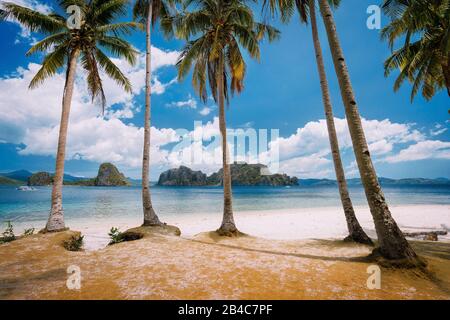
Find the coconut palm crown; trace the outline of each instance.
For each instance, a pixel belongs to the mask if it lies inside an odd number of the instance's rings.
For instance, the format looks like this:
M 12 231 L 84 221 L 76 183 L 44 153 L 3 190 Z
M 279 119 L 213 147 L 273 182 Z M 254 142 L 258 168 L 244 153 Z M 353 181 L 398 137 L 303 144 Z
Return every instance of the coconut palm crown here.
M 224 108 L 225 100 L 229 103 L 230 93 L 243 91 L 246 65 L 242 50 L 246 51 L 251 58 L 259 60 L 260 56 L 259 41 L 265 37 L 271 41 L 279 37 L 279 31 L 266 24 L 255 22 L 252 11 L 243 0 L 188 0 L 182 13 L 172 19 L 177 36 L 188 41 L 177 64 L 179 79 L 184 79 L 189 73 L 193 65 L 192 78 L 193 87 L 203 102 L 207 102 L 208 94 L 207 81 L 211 93 L 219 108 L 219 122 L 222 141 L 222 153 L 224 200 L 223 222 L 218 230 L 219 235 L 230 236 L 238 234 L 233 215 L 232 204 L 231 179 L 226 131 L 225 112 Z M 190 6 L 193 10 L 187 11 Z
M 207 89 L 206 82 L 208 81 L 211 92 L 216 102 L 218 101 L 217 72 L 222 68 L 219 64 L 223 61 L 223 69 L 224 81 L 223 92 L 228 101 L 230 89 L 232 93 L 243 91 L 246 65 L 242 52 L 244 48 L 251 58 L 259 60 L 260 54 L 259 41 L 266 37 L 271 41 L 279 38 L 279 31 L 268 24 L 259 23 L 255 21 L 251 10 L 244 1 L 234 0 L 229 1 L 221 0 L 189 0 L 184 2 L 186 7 L 193 6 L 197 9 L 192 12 L 186 12 L 174 19 L 177 37 L 187 39 L 200 35 L 196 39 L 189 41 L 183 50 L 177 65 L 180 79 L 184 79 L 194 64 L 192 79 L 193 86 L 203 102 L 207 101 Z
M 125 14 L 128 0 L 62 0 L 58 2 L 62 12 L 74 12 L 71 8 L 79 11 L 78 20 L 69 24 L 70 16 L 65 17 L 55 12 L 46 14 L 8 2 L 1 3 L 0 20 L 7 20 L 14 19 L 30 30 L 46 37 L 32 46 L 27 55 L 42 52 L 44 56 L 41 67 L 32 80 L 29 87 L 34 88 L 41 84 L 48 78 L 56 74 L 60 70 L 66 67 L 66 77 L 63 95 L 62 110 L 56 158 L 56 165 L 52 193 L 51 211 L 46 227 L 46 231 L 60 231 L 65 229 L 62 201 L 62 188 L 63 182 L 65 153 L 70 110 L 78 62 L 87 74 L 86 80 L 88 89 L 93 101 L 99 99 L 104 111 L 106 100 L 101 77 L 101 70 L 127 91 L 131 93 L 131 84 L 126 77 L 108 56 L 107 52 L 134 65 L 136 58 L 136 52 L 129 43 L 119 36 L 128 34 L 140 25 L 134 22 L 113 22 L 118 18 Z
M 45 56 L 40 69 L 32 80 L 29 87 L 33 89 L 67 65 L 68 58 L 77 50 L 80 55 L 81 65 L 87 73 L 87 83 L 92 99 L 100 98 L 102 107 L 106 105 L 106 100 L 100 75 L 100 68 L 127 91 L 131 93 L 131 85 L 129 81 L 116 65 L 112 61 L 105 52 L 126 60 L 131 64 L 135 64 L 136 58 L 136 52 L 128 42 L 119 37 L 122 34 L 128 34 L 140 26 L 137 22 L 112 22 L 118 17 L 126 13 L 127 0 L 115 0 L 111 1 L 101 0 L 92 1 L 80 0 L 63 0 L 58 2 L 62 10 L 66 11 L 69 6 L 76 5 L 81 9 L 82 20 L 80 29 L 70 29 L 67 24 L 66 18 L 55 12 L 48 14 L 41 13 L 9 2 L 4 2 L 1 15 L 2 19 L 14 18 L 32 32 L 39 32 L 47 37 L 32 46 L 27 53 L 28 56 L 38 52 L 43 52 Z
M 394 84 L 395 92 L 399 89 L 406 79 L 412 83 L 411 102 L 420 91 L 425 99 L 429 100 L 442 89 L 446 89 L 450 97 L 450 1 L 446 0 L 385 0 L 383 7 L 384 11 L 391 20 L 390 24 L 382 30 L 382 38 L 387 40 L 392 50 L 397 40 L 401 40 L 404 44 L 398 49 L 393 51 L 392 55 L 385 61 L 385 72 L 387 76 L 395 70 L 401 70 Z

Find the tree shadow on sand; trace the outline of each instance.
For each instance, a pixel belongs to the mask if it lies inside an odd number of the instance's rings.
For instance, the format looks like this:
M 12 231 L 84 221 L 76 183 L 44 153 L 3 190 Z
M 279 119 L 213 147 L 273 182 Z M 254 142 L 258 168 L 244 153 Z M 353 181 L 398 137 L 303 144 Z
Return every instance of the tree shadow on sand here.
M 11 295 L 16 294 L 20 292 L 19 296 L 26 296 L 26 294 L 33 291 L 33 287 L 37 287 L 40 283 L 55 282 L 60 282 L 64 283 L 67 277 L 66 269 L 61 268 L 56 268 L 58 269 L 49 270 L 42 273 L 20 277 L 8 278 L 0 278 L 0 299 L 8 299 Z
M 207 240 L 193 239 L 189 240 L 194 242 L 242 251 L 299 258 L 335 262 L 344 262 L 368 264 L 378 264 L 378 260 L 370 255 L 346 257 L 340 256 L 329 256 L 300 253 L 286 252 L 274 250 L 246 247 L 239 245 L 220 243 L 221 238 L 210 232 Z M 416 251 L 420 256 L 431 259 L 450 260 L 450 243 L 446 243 L 414 241 L 410 241 Z M 431 282 L 448 295 L 450 295 L 450 282 L 444 274 L 436 272 L 433 268 L 425 268 L 410 269 L 410 270 L 391 268 L 386 268 L 396 272 L 407 272 L 415 277 L 425 279 Z M 302 248 L 315 247 L 330 251 L 343 248 L 360 248 L 365 245 L 350 243 L 340 240 L 310 239 L 314 241 L 312 244 L 305 243 Z M 447 264 L 446 260 L 439 263 Z M 252 237 L 244 234 L 242 237 Z M 380 267 L 385 268 L 382 264 Z M 366 246 L 371 249 L 373 247 Z
M 368 256 L 346 257 L 327 256 L 321 255 L 316 255 L 301 253 L 284 252 L 282 251 L 254 248 L 222 243 L 219 243 L 215 237 L 209 237 L 214 242 L 195 239 L 188 239 L 194 242 L 226 248 L 239 250 L 247 252 L 252 252 L 275 255 L 282 256 L 301 258 L 318 260 L 336 262 L 336 261 L 347 262 L 366 263 L 375 262 L 372 258 Z M 337 246 L 347 247 L 350 245 L 344 241 L 336 240 L 338 241 L 328 240 L 318 240 L 312 239 L 316 241 L 319 245 L 327 247 L 327 245 L 330 249 L 336 249 Z M 244 235 L 241 237 L 248 237 L 250 236 Z

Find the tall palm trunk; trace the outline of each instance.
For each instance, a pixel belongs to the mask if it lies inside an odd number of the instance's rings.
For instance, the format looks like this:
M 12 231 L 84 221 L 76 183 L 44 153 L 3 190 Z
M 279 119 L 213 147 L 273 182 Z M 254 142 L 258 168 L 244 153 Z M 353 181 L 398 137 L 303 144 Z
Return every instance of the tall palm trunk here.
M 317 23 L 315 9 L 315 0 L 309 0 L 310 16 L 314 46 L 315 50 L 318 70 L 320 78 L 320 82 L 327 125 L 328 133 L 332 154 L 340 196 L 343 207 L 349 233 L 349 235 L 346 240 L 367 244 L 372 244 L 371 240 L 363 230 L 356 217 L 350 196 L 348 190 L 342 162 L 339 149 L 339 145 L 335 127 L 330 94 L 323 59 L 321 46 L 318 33 Z
M 445 63 L 442 64 L 443 73 L 444 75 L 444 79 L 448 94 L 450 97 L 450 53 L 447 58 Z
M 75 49 L 71 54 L 69 60 L 66 79 L 63 96 L 61 117 L 57 151 L 55 174 L 53 181 L 51 204 L 51 210 L 49 218 L 47 222 L 45 230 L 51 232 L 61 231 L 65 229 L 63 206 L 62 205 L 62 193 L 64 173 L 64 165 L 69 118 L 76 72 L 77 60 L 79 56 L 79 50 Z
M 232 205 L 231 175 L 229 160 L 229 151 L 227 141 L 226 123 L 224 105 L 225 101 L 224 94 L 224 59 L 222 55 L 219 59 L 219 67 L 217 79 L 218 98 L 219 106 L 219 123 L 222 140 L 222 152 L 223 174 L 224 203 L 223 214 L 223 220 L 220 228 L 218 231 L 219 235 L 231 236 L 237 233 L 237 229 L 234 221 Z
M 388 259 L 407 259 L 415 262 L 418 258 L 392 217 L 379 183 L 370 155 L 357 105 L 346 64 L 336 29 L 332 12 L 327 0 L 319 0 L 320 9 L 326 28 L 329 43 L 340 88 L 355 155 L 368 202 L 374 221 L 379 244 L 379 253 L 384 257 Z
M 143 153 L 142 178 L 142 196 L 144 216 L 144 226 L 148 226 L 161 225 L 161 223 L 153 208 L 151 199 L 149 181 L 150 154 L 151 112 L 151 31 L 152 11 L 153 7 L 151 1 L 149 1 L 149 6 L 146 21 L 146 81 L 145 104 L 144 140 Z

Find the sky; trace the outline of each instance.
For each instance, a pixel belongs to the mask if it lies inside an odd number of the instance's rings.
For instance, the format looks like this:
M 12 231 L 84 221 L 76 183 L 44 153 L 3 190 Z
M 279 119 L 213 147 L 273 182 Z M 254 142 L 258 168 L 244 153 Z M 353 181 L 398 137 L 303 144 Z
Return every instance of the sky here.
M 301 178 L 334 178 L 334 174 L 310 28 L 300 24 L 296 16 L 288 25 L 282 25 L 275 19 L 269 21 L 281 30 L 281 39 L 273 43 L 262 42 L 261 47 L 261 58 L 259 62 L 247 58 L 247 70 L 243 93 L 233 96 L 226 111 L 227 128 L 256 133 L 263 136 L 267 129 L 267 143 L 259 136 L 259 146 L 253 153 L 250 141 L 244 149 L 245 156 L 234 160 L 276 165 L 269 168 Z M 366 24 L 368 17 L 367 8 L 378 2 L 373 0 L 347 0 L 335 13 L 336 25 L 347 62 L 369 146 L 378 175 L 393 178 L 420 177 L 429 178 L 450 177 L 450 143 L 449 118 L 450 100 L 446 92 L 442 91 L 429 102 L 418 96 L 411 104 L 410 97 L 411 86 L 408 82 L 397 92 L 392 91 L 396 73 L 385 79 L 382 62 L 391 54 L 386 42 L 381 41 L 379 30 L 370 30 Z M 40 54 L 28 57 L 24 53 L 43 36 L 29 32 L 13 21 L 0 23 L 1 44 L 0 77 L 0 172 L 24 169 L 32 171 L 54 171 L 64 77 L 64 69 L 37 89 L 29 90 L 28 85 L 44 57 Z M 100 105 L 91 103 L 87 93 L 82 69 L 77 71 L 77 80 L 71 109 L 65 171 L 70 174 L 87 177 L 95 176 L 101 162 L 113 162 L 127 177 L 138 178 L 141 174 L 144 110 L 145 63 L 143 53 L 145 49 L 144 34 L 139 32 L 127 38 L 140 53 L 137 65 L 131 66 L 124 61 L 114 60 L 131 81 L 134 92 L 127 94 L 110 80 L 103 77 L 108 106 L 103 116 Z M 218 109 L 211 97 L 204 105 L 199 99 L 192 88 L 190 76 L 182 82 L 177 80 L 176 62 L 184 45 L 184 41 L 164 39 L 157 27 L 152 34 L 152 118 L 151 179 L 156 180 L 162 171 L 184 165 L 210 173 L 221 167 L 218 134 Z M 319 18 L 320 34 L 333 103 L 336 126 L 346 173 L 349 178 L 359 176 L 346 123 L 344 111 L 323 25 Z M 9 0 L 43 12 L 48 12 L 57 7 L 56 2 L 39 0 Z M 382 27 L 388 23 L 388 18 L 381 17 Z M 260 9 L 256 9 L 255 14 L 259 18 Z

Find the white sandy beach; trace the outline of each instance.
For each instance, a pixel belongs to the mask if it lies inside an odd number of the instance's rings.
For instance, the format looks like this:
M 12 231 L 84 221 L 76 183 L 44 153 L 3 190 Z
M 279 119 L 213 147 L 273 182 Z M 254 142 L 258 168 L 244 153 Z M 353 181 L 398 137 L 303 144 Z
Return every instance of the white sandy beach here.
M 345 237 L 347 230 L 344 216 L 341 208 L 326 207 L 328 208 L 287 209 L 264 211 L 249 211 L 235 212 L 235 219 L 238 227 L 241 231 L 250 235 L 267 239 L 284 240 L 329 239 L 340 239 Z M 410 206 L 392 206 L 391 211 L 398 224 L 403 231 L 450 230 L 450 205 L 412 205 Z M 105 247 L 109 241 L 107 234 L 111 227 L 117 227 L 122 231 L 142 224 L 140 219 L 109 219 L 107 220 L 68 220 L 67 225 L 73 230 L 81 231 L 85 238 L 85 248 L 90 251 Z M 221 215 L 212 213 L 197 213 L 199 214 L 171 215 L 166 217 L 161 214 L 161 218 L 167 223 L 179 227 L 182 233 L 182 237 L 190 238 L 201 232 L 215 230 L 219 227 L 221 220 Z M 373 222 L 368 207 L 355 207 L 356 213 L 361 224 L 370 237 L 376 238 Z M 450 241 L 450 235 L 438 237 L 442 241 Z
M 426 271 L 386 268 L 382 270 L 382 289 L 370 290 L 367 286 L 368 269 L 375 261 L 366 260 L 373 247 L 333 240 L 343 238 L 346 234 L 345 220 L 341 208 L 317 208 L 313 209 L 291 209 L 271 211 L 235 212 L 237 226 L 248 235 L 234 238 L 220 237 L 213 232 L 220 224 L 221 214 L 189 214 L 166 217 L 165 221 L 182 229 L 182 238 L 153 229 L 140 228 L 141 232 L 147 232 L 141 240 L 106 246 L 109 240 L 107 234 L 112 225 L 124 230 L 141 224 L 140 218 L 133 221 L 112 219 L 92 220 L 67 220 L 67 225 L 73 230 L 80 230 L 85 236 L 85 250 L 78 252 L 67 251 L 61 243 L 80 233 L 73 231 L 34 235 L 2 245 L 0 249 L 0 299 L 370 299 L 450 299 L 450 237 L 440 237 L 440 242 L 412 241 L 413 249 L 428 262 Z M 447 228 L 450 223 L 450 205 L 436 205 L 418 206 L 392 206 L 393 214 L 402 229 L 414 231 Z M 67 275 L 66 270 L 71 265 L 79 266 L 83 273 L 82 290 L 68 290 L 66 286 Z M 375 236 L 368 208 L 356 208 L 359 220 L 371 236 Z

